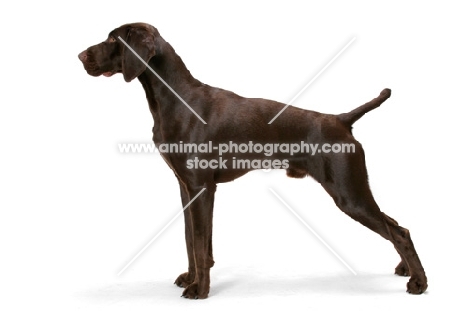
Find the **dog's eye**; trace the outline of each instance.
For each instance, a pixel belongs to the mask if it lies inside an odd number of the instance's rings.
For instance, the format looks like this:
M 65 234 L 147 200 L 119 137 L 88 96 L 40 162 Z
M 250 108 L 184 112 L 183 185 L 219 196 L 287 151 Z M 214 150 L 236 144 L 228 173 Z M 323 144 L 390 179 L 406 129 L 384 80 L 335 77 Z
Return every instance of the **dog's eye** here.
M 108 40 L 108 42 L 112 42 L 110 43 L 115 42 L 116 42 L 115 38 L 113 37 L 109 37 Z

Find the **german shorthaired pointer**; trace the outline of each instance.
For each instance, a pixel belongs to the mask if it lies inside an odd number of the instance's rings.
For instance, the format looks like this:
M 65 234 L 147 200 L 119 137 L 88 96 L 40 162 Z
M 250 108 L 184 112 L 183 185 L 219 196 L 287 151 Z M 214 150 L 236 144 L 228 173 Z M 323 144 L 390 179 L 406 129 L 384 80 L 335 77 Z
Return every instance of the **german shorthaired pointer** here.
M 127 83 L 137 78 L 143 86 L 154 121 L 153 140 L 160 150 L 170 144 L 192 143 L 197 144 L 210 142 L 213 146 L 253 146 L 280 146 L 301 142 L 301 147 L 311 144 L 330 146 L 337 143 L 355 146 L 353 152 L 320 152 L 313 155 L 308 151 L 267 153 L 243 152 L 237 147 L 223 153 L 225 159 L 243 159 L 244 163 L 237 165 L 235 161 L 218 162 L 220 152 L 204 152 L 194 149 L 190 152 L 160 152 L 178 180 L 183 206 L 193 201 L 184 211 L 186 244 L 188 257 L 188 270 L 176 279 L 175 284 L 184 288 L 183 297 L 194 299 L 207 297 L 210 289 L 210 269 L 214 264 L 212 252 L 212 222 L 214 199 L 217 183 L 229 182 L 258 167 L 252 164 L 267 163 L 272 168 L 284 168 L 288 177 L 299 178 L 310 176 L 320 183 L 341 210 L 355 220 L 392 242 L 402 259 L 395 270 L 396 274 L 410 277 L 407 287 L 408 293 L 421 294 L 427 289 L 427 277 L 414 247 L 408 230 L 402 227 L 392 218 L 381 212 L 370 190 L 362 145 L 352 136 L 352 124 L 366 113 L 381 105 L 391 94 L 390 89 L 384 89 L 377 98 L 347 113 L 335 115 L 289 107 L 270 124 L 268 123 L 286 106 L 281 103 L 264 99 L 244 98 L 232 92 L 204 84 L 193 77 L 171 45 L 162 38 L 156 28 L 148 24 L 137 23 L 124 25 L 110 32 L 106 40 L 83 51 L 79 57 L 89 75 L 109 77 L 121 72 Z

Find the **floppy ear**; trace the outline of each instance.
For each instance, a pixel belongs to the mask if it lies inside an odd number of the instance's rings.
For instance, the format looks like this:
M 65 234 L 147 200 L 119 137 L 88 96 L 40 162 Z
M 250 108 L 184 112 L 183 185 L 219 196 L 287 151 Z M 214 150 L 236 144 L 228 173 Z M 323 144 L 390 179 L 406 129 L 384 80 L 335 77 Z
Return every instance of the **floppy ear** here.
M 152 33 L 149 29 L 143 28 L 130 28 L 127 35 L 126 42 L 146 63 L 156 54 L 156 39 L 157 33 Z M 126 46 L 124 46 L 122 56 L 122 71 L 125 81 L 129 82 L 144 72 L 146 65 Z

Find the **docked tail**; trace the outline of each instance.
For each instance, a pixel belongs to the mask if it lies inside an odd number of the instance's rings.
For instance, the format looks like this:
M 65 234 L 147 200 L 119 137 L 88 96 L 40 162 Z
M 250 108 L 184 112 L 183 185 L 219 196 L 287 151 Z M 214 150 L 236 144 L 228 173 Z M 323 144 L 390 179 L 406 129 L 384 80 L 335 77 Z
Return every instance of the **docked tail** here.
M 340 121 L 345 125 L 351 128 L 354 123 L 358 120 L 366 113 L 380 106 L 385 100 L 389 98 L 391 94 L 391 90 L 387 88 L 382 91 L 379 96 L 355 109 L 347 113 L 344 113 L 337 116 Z

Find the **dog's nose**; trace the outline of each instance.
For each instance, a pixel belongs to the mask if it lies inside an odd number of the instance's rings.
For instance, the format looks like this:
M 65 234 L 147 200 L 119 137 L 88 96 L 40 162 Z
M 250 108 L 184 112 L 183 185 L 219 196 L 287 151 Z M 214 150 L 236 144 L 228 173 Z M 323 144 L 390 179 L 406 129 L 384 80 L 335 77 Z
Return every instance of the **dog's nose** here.
M 84 62 L 86 61 L 88 56 L 87 57 L 87 52 L 86 50 L 82 52 L 78 55 L 78 56 L 81 61 Z

